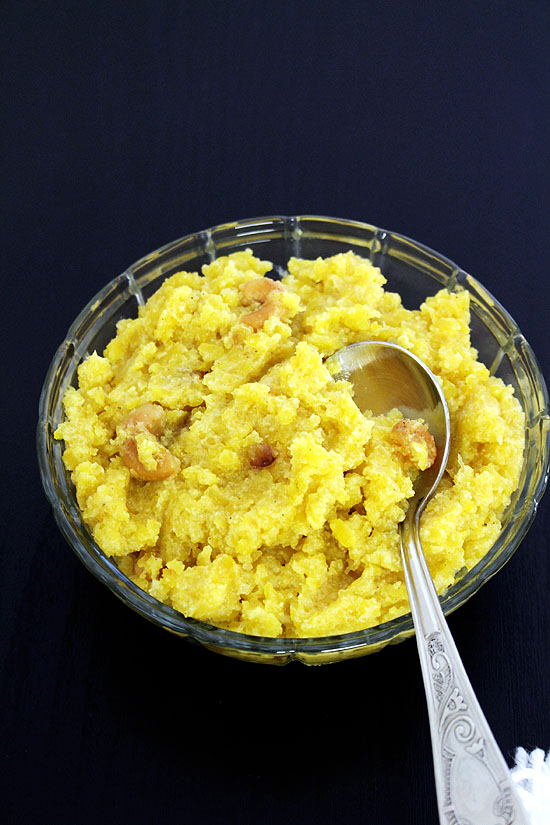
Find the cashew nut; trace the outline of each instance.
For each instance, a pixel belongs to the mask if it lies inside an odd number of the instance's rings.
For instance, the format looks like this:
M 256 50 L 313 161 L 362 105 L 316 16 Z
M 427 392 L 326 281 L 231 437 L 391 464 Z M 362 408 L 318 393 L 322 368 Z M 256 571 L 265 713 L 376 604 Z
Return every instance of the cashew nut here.
M 275 461 L 278 456 L 278 451 L 265 442 L 263 443 L 256 444 L 251 448 L 249 462 L 252 467 L 257 468 L 263 468 L 271 465 Z
M 281 283 L 266 277 L 249 281 L 244 286 L 242 292 L 242 302 L 244 306 L 249 305 L 258 301 L 261 305 L 258 309 L 245 315 L 240 318 L 241 322 L 250 326 L 256 330 L 262 327 L 266 320 L 279 309 L 275 296 L 285 289 Z
M 390 433 L 390 440 L 405 460 L 422 469 L 426 469 L 433 464 L 437 456 L 437 450 L 434 438 L 424 424 L 416 420 L 404 419 L 397 422 L 393 427 Z
M 121 427 L 121 431 L 126 437 L 122 443 L 119 452 L 123 462 L 139 478 L 146 481 L 164 480 L 178 471 L 180 467 L 180 461 L 165 447 L 158 440 L 165 427 L 165 411 L 160 405 L 147 403 L 131 411 L 125 419 Z M 155 467 L 145 467 L 139 457 L 137 438 L 140 434 L 147 434 L 153 436 L 155 443 L 155 451 L 154 455 Z

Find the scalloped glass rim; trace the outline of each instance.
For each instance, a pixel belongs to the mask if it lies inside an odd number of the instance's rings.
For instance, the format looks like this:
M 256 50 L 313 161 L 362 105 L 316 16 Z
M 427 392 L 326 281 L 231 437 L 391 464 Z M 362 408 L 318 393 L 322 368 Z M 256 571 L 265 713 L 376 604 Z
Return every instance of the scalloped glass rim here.
M 156 600 L 129 581 L 98 547 L 81 519 L 72 484 L 61 460 L 61 444 L 53 439 L 53 433 L 62 417 L 61 399 L 67 386 L 73 381 L 78 364 L 89 351 L 90 339 L 130 301 L 137 307 L 146 301 L 142 291 L 181 268 L 189 258 L 204 263 L 237 248 L 251 247 L 262 256 L 262 247 L 275 240 L 283 242 L 287 258 L 324 245 L 352 248 L 368 257 L 384 271 L 384 264 L 400 261 L 449 289 L 467 288 L 472 297 L 472 312 L 491 333 L 498 345 L 489 368 L 495 373 L 504 357 L 510 360 L 526 415 L 526 450 L 520 483 L 505 516 L 503 531 L 487 555 L 448 590 L 441 600 L 445 614 L 458 608 L 507 562 L 529 529 L 547 482 L 550 453 L 550 413 L 546 385 L 534 354 L 508 311 L 477 281 L 444 256 L 407 237 L 360 222 L 327 217 L 306 215 L 293 217 L 273 216 L 227 223 L 175 240 L 142 258 L 98 292 L 78 315 L 54 356 L 46 376 L 39 403 L 37 449 L 42 482 L 60 530 L 83 564 L 132 609 L 165 629 L 194 640 L 214 650 L 252 660 L 282 663 L 296 659 L 312 664 L 369 653 L 414 634 L 410 613 L 375 627 L 335 636 L 279 639 L 237 633 L 187 617 Z

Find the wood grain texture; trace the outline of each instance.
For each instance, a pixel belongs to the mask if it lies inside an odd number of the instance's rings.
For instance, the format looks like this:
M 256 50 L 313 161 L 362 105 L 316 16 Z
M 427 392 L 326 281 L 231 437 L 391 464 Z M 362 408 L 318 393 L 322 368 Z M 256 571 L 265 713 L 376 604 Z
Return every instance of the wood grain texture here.
M 324 668 L 267 668 L 224 659 L 163 633 L 130 612 L 86 572 L 59 535 L 40 487 L 33 447 L 38 395 L 50 359 L 78 311 L 101 286 L 142 255 L 177 237 L 224 221 L 266 214 L 307 212 L 362 219 L 416 238 L 452 258 L 477 277 L 509 308 L 546 369 L 550 354 L 547 329 L 550 113 L 548 99 L 550 10 L 546 3 L 475 3 L 417 4 L 298 2 L 39 3 L 25 0 L 4 3 L 1 51 L 7 114 L 2 128 L 4 237 L 2 246 L 3 322 L 3 494 L 1 498 L 0 703 L 0 798 L 9 823 L 259 823 L 369 823 L 399 825 L 435 822 L 436 810 L 427 719 L 414 641 L 365 659 Z M 549 501 L 545 499 L 527 537 L 507 567 L 449 620 L 460 652 L 497 739 L 508 758 L 516 745 L 550 747 Z

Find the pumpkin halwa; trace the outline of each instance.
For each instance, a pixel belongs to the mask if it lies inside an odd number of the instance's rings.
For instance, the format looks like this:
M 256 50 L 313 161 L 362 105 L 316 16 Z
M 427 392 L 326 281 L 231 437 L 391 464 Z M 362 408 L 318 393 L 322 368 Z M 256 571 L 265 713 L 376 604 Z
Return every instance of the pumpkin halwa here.
M 133 582 L 159 600 L 190 616 L 230 630 L 264 636 L 309 637 L 350 632 L 385 622 L 409 610 L 400 557 L 399 532 L 416 475 L 433 461 L 431 437 L 422 423 L 404 421 L 397 410 L 378 417 L 358 411 L 349 382 L 332 380 L 323 360 L 345 345 L 367 339 L 395 342 L 419 356 L 437 376 L 449 404 L 452 431 L 448 469 L 421 522 L 421 541 L 437 590 L 441 593 L 454 582 L 457 572 L 472 568 L 489 550 L 501 530 L 500 518 L 519 480 L 524 441 L 524 416 L 511 388 L 490 374 L 469 342 L 469 292 L 441 290 L 413 312 L 404 308 L 399 295 L 384 290 L 385 279 L 377 267 L 350 252 L 325 259 L 288 261 L 288 272 L 279 282 L 270 264 L 245 251 L 219 258 L 203 268 L 203 274 L 181 272 L 167 279 L 133 320 L 122 320 L 103 355 L 92 354 L 78 367 L 79 387 L 67 389 L 64 401 L 66 417 L 54 435 L 65 442 L 64 461 L 74 480 L 79 506 L 97 544 Z

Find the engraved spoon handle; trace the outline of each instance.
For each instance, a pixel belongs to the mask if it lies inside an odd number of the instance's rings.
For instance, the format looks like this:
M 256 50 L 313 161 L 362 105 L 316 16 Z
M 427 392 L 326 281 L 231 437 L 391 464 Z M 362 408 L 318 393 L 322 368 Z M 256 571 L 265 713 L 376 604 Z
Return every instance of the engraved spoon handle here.
M 419 508 L 410 507 L 401 531 L 401 547 L 406 581 L 415 629 L 427 701 L 432 743 L 436 789 L 440 822 L 449 825 L 528 825 L 529 821 L 513 784 L 509 770 L 474 693 L 447 624 L 422 552 L 418 530 L 423 501 Z

